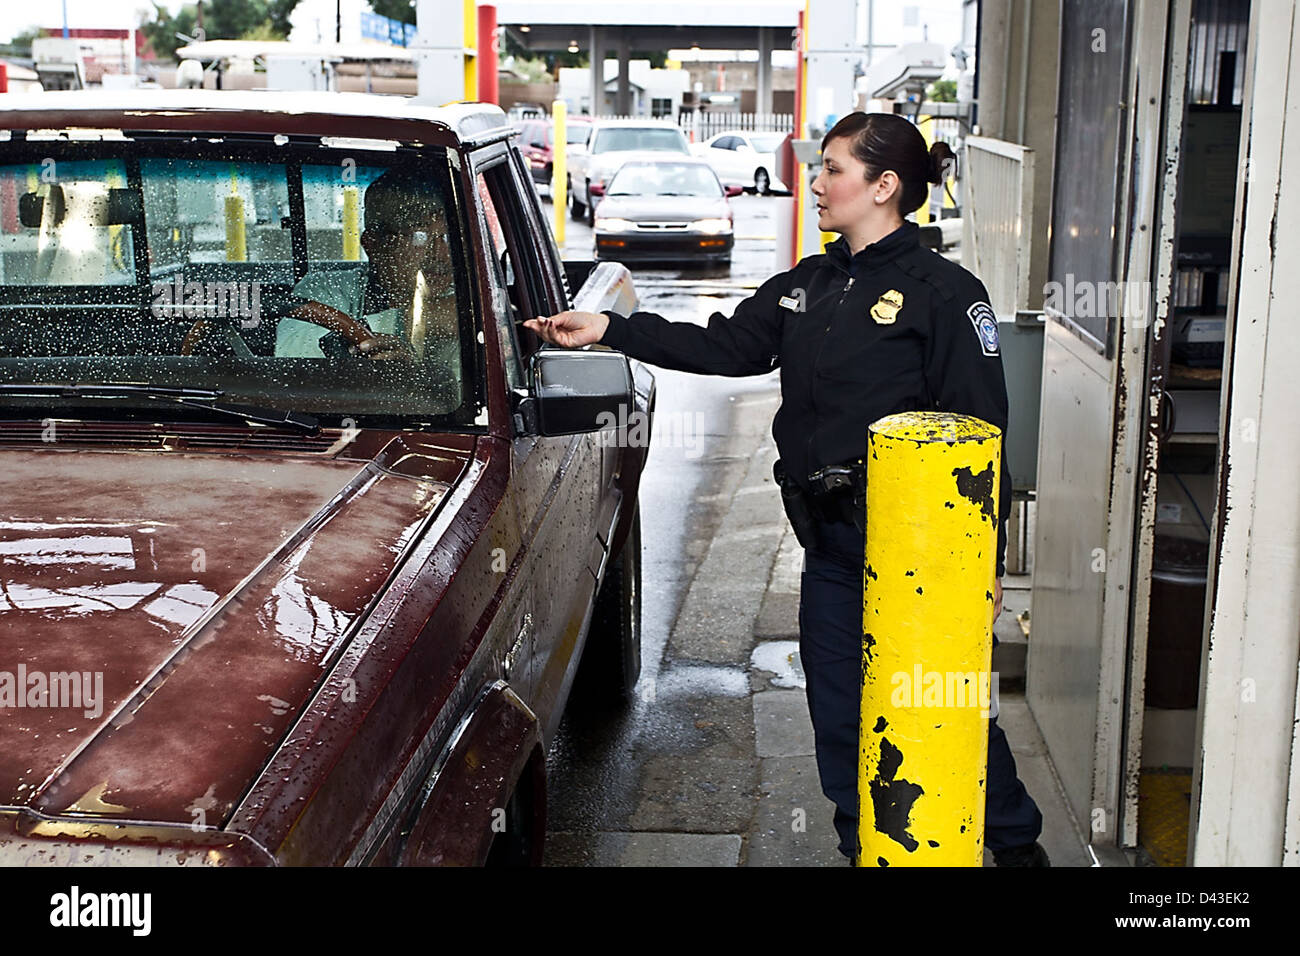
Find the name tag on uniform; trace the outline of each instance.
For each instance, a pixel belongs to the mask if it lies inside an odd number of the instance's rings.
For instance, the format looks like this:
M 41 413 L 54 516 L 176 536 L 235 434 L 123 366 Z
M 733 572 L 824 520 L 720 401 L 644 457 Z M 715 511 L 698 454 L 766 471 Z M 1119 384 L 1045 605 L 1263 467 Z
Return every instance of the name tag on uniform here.
M 789 310 L 798 312 L 803 311 L 803 301 L 801 296 L 782 296 L 779 300 L 778 305 Z

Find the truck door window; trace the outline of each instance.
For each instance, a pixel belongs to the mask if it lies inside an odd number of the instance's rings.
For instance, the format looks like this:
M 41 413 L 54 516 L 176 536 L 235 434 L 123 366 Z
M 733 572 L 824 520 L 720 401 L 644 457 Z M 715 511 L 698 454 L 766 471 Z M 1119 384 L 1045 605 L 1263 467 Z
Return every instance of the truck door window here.
M 524 380 L 515 328 L 515 323 L 533 315 L 532 311 L 526 311 L 527 302 L 521 295 L 522 289 L 516 277 L 511 251 L 500 214 L 484 173 L 480 172 L 476 178 L 476 186 L 484 214 L 483 219 L 492 252 L 492 280 L 504 293 L 509 304 L 507 316 L 498 311 L 494 319 L 499 343 L 504 361 L 508 384 L 511 388 L 522 387 Z
M 518 307 L 517 321 L 556 313 L 556 305 L 545 278 L 542 253 L 554 244 L 549 233 L 534 217 L 524 199 L 533 189 L 527 178 L 518 173 L 510 162 L 504 160 L 486 169 L 482 174 L 494 204 L 513 270 L 511 298 Z

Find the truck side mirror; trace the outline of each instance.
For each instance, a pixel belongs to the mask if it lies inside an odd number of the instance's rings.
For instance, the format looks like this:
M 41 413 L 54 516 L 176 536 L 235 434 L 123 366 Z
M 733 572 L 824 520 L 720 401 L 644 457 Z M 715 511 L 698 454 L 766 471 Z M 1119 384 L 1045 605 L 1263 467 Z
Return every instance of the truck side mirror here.
M 626 422 L 635 408 L 633 377 L 628 359 L 622 353 L 604 350 L 578 350 L 544 348 L 532 354 L 529 364 L 532 400 L 539 433 L 544 436 L 557 436 L 598 431 L 617 427 L 620 422 Z

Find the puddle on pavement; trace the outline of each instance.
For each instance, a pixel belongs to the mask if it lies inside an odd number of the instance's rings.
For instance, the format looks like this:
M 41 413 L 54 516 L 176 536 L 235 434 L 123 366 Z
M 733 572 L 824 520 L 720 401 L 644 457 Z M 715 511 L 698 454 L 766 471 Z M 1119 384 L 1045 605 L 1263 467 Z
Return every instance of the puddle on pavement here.
M 773 676 L 768 680 L 771 685 L 778 688 L 805 688 L 806 681 L 799 657 L 799 645 L 797 641 L 786 641 L 777 640 L 761 642 L 757 645 L 751 655 L 751 665 L 754 669 L 770 672 Z

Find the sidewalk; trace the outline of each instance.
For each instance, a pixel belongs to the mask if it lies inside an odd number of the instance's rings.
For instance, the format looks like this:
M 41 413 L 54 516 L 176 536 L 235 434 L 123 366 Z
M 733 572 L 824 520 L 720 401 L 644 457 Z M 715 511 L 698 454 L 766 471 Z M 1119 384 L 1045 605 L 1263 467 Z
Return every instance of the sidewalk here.
M 776 390 L 753 392 L 736 402 L 732 422 L 715 453 L 721 465 L 710 504 L 717 519 L 698 543 L 698 560 L 667 640 L 657 677 L 643 678 L 639 690 L 644 719 L 672 729 L 666 744 L 646 753 L 625 815 L 606 817 L 598 832 L 559 832 L 548 837 L 547 862 L 573 865 L 844 866 L 831 821 L 834 806 L 821 794 L 798 648 L 798 591 L 803 554 L 786 520 L 771 472 L 776 453 L 767 429 L 779 398 Z M 1004 610 L 996 624 L 1000 644 L 993 663 L 1000 676 L 1000 722 L 1008 735 L 1020 777 L 1044 814 L 1043 843 L 1055 867 L 1092 865 L 1046 756 L 1046 747 L 1022 696 L 1026 641 L 1015 617 L 1029 605 L 1029 577 L 1004 578 Z

